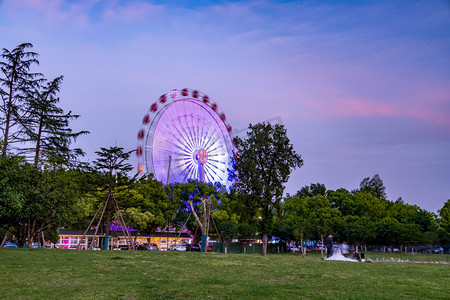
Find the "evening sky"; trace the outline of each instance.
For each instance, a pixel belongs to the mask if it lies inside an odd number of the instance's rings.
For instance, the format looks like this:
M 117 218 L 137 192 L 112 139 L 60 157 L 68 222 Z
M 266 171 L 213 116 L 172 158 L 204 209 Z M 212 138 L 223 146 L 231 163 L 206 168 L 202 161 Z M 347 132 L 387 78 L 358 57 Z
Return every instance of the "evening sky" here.
M 390 201 L 402 197 L 404 201 L 435 212 L 450 198 L 450 1 L 278 1 L 266 0 L 244 1 L 221 1 L 19 0 L 2 0 L 0 4 L 0 47 L 11 50 L 22 42 L 30 42 L 39 54 L 40 66 L 33 70 L 41 72 L 49 79 L 65 75 L 60 95 L 62 107 L 82 116 L 70 125 L 77 130 L 89 130 L 91 134 L 80 138 L 75 145 L 86 151 L 88 160 L 92 161 L 100 147 L 119 146 L 131 151 L 137 144 L 137 132 L 149 107 L 160 95 L 175 89 L 188 88 L 197 89 L 207 94 L 219 104 L 236 130 L 243 130 L 251 123 L 270 121 L 284 124 L 295 149 L 304 158 L 304 167 L 293 172 L 285 191 L 292 194 L 305 185 L 321 182 L 329 189 L 356 189 L 363 178 L 379 174 L 384 183 Z

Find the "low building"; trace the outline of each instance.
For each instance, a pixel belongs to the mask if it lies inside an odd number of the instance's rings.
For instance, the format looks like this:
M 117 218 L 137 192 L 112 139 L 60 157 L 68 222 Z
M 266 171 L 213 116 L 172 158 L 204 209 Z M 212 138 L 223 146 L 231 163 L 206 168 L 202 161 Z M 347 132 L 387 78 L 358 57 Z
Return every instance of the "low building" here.
M 157 244 L 160 250 L 167 250 L 170 245 L 191 243 L 192 239 L 187 233 L 167 232 L 141 233 L 139 234 L 135 231 L 130 232 L 133 240 L 135 240 L 136 245 L 147 243 L 153 243 Z M 80 242 L 81 249 L 87 249 L 91 244 L 94 238 L 95 230 L 89 230 L 86 234 L 86 238 L 82 239 L 85 230 L 58 229 L 59 238 L 58 242 L 55 246 L 61 249 L 76 249 Z M 108 237 L 102 234 L 97 233 L 96 239 L 94 242 L 94 249 L 103 249 L 104 241 L 108 240 L 108 250 L 119 250 L 127 247 L 127 241 L 123 231 L 111 231 Z

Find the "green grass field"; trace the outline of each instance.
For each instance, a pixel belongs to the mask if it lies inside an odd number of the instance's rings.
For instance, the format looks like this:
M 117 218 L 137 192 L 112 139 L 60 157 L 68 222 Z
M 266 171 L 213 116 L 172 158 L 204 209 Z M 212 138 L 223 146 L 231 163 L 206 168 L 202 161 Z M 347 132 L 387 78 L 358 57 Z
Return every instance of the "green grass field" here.
M 309 252 L 306 258 L 302 258 L 300 254 L 273 254 L 265 257 L 257 255 L 180 252 L 101 251 L 44 249 L 0 249 L 0 299 L 181 299 L 387 299 L 450 299 L 450 255 L 419 255 L 372 253 L 365 253 L 368 258 L 383 260 L 397 259 L 414 261 L 429 262 L 441 261 L 448 264 L 431 264 L 399 262 L 358 263 L 320 260 L 320 252 Z

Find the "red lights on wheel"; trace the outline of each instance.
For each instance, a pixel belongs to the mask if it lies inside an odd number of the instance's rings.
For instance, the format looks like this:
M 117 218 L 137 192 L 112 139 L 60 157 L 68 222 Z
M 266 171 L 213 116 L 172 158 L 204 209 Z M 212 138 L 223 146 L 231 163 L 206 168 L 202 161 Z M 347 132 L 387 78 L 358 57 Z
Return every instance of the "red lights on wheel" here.
M 152 112 L 156 112 L 157 110 L 157 104 L 155 103 L 153 103 L 150 108 L 150 109 Z
M 139 140 L 143 139 L 145 135 L 144 130 L 145 129 L 141 129 L 138 133 L 138 138 Z
M 138 147 L 136 151 L 136 155 L 138 156 L 142 156 L 143 155 L 143 151 L 142 147 Z

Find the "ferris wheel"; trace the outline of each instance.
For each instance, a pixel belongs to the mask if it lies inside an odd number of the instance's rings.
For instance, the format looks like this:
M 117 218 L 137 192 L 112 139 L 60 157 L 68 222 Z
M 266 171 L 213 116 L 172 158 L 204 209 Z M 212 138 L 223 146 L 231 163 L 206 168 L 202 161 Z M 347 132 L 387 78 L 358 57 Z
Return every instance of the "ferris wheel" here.
M 202 181 L 208 183 L 218 183 L 230 189 L 234 181 L 234 146 L 230 135 L 232 128 L 228 122 L 224 113 L 214 101 L 206 95 L 196 90 L 186 89 L 172 91 L 161 96 L 156 102 L 151 105 L 149 110 L 143 119 L 142 126 L 138 133 L 138 147 L 136 153 L 138 157 L 138 172 L 143 173 L 153 173 L 156 179 L 166 184 L 178 182 L 183 184 L 189 180 Z

